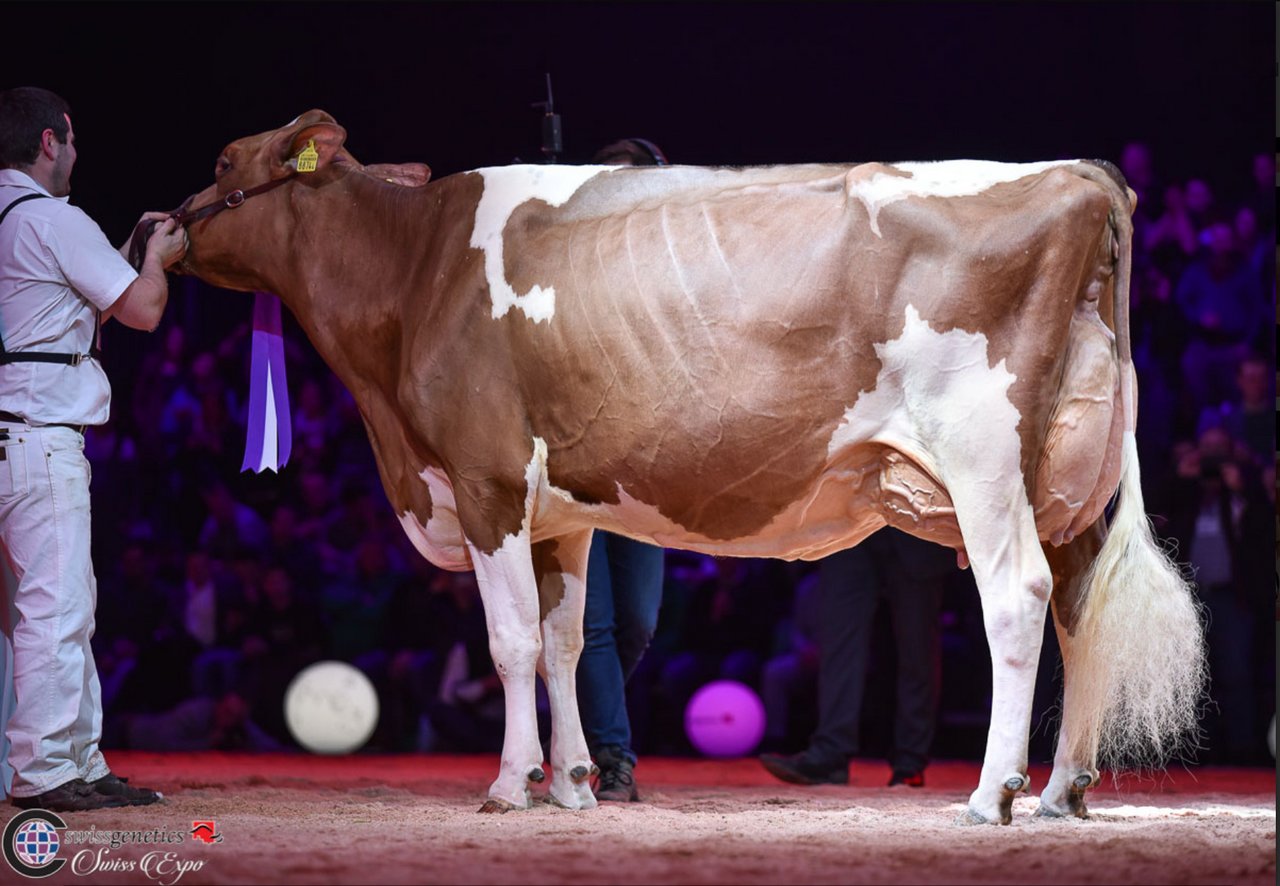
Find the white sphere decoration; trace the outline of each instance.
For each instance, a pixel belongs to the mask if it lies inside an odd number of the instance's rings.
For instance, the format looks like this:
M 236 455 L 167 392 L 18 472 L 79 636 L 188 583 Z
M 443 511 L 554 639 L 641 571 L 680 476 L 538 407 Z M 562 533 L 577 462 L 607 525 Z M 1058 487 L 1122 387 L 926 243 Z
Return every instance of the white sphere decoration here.
M 697 750 L 706 756 L 724 758 L 739 757 L 752 752 L 759 744 L 765 732 L 765 709 L 759 697 L 751 688 L 740 682 L 729 680 L 718 680 L 705 685 L 692 696 L 685 710 L 685 728 L 690 741 Z
M 373 684 L 359 669 L 347 663 L 332 660 L 314 663 L 297 674 L 291 682 L 284 696 L 285 719 L 292 736 L 306 749 L 318 754 L 345 754 L 357 750 L 367 742 L 376 727 L 379 713 L 378 698 Z

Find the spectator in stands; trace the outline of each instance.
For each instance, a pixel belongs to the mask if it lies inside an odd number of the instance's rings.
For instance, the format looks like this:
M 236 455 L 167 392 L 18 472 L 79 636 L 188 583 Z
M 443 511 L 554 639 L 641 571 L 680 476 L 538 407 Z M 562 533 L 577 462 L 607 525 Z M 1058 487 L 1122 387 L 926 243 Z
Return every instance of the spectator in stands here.
M 1258 468 L 1272 461 L 1275 455 L 1275 430 L 1276 414 L 1273 407 L 1275 396 L 1272 384 L 1274 368 L 1268 360 L 1257 354 L 1250 354 L 1241 361 L 1235 375 L 1239 397 L 1202 410 L 1197 430 L 1200 434 L 1212 427 L 1220 427 L 1234 440 L 1244 445 L 1250 458 Z
M 1253 625 L 1259 614 L 1269 610 L 1275 583 L 1259 579 L 1269 572 L 1270 552 L 1247 537 L 1244 530 L 1266 507 L 1266 496 L 1252 460 L 1239 458 L 1237 445 L 1222 427 L 1205 429 L 1196 443 L 1176 446 L 1175 511 L 1171 516 L 1171 532 L 1194 571 L 1197 590 L 1208 614 L 1208 649 L 1212 697 L 1217 704 L 1206 716 L 1209 733 L 1207 755 L 1218 762 L 1258 760 L 1264 725 L 1257 716 L 1257 636 Z
M 1187 268 L 1176 286 L 1175 300 L 1192 330 L 1192 337 L 1182 358 L 1183 382 L 1197 404 L 1215 405 L 1232 396 L 1234 371 L 1246 356 L 1262 324 L 1264 297 L 1261 286 L 1240 253 L 1232 225 L 1226 220 L 1218 220 L 1209 225 L 1204 234 L 1205 248 Z
M 292 739 L 284 721 L 282 699 L 289 683 L 302 668 L 320 659 L 323 651 L 324 633 L 315 602 L 297 598 L 291 577 L 280 566 L 272 566 L 265 572 L 261 600 L 250 620 L 250 628 L 242 645 L 244 656 L 241 689 L 250 705 L 252 718 L 270 735 L 282 743 L 291 743 Z
M 208 515 L 200 531 L 197 541 L 200 548 L 216 558 L 225 559 L 236 549 L 248 548 L 256 552 L 265 552 L 269 534 L 266 523 L 251 507 L 236 500 L 225 483 L 215 474 L 209 473 L 200 490 Z

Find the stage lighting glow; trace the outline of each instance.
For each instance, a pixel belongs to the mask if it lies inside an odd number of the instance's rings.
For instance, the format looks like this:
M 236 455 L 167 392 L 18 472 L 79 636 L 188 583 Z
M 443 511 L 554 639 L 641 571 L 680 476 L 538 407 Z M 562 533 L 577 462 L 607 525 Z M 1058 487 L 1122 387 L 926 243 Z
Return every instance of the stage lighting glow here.
M 1156 819 L 1190 817 L 1230 817 L 1252 819 L 1275 819 L 1276 811 L 1274 807 L 1249 804 L 1208 803 L 1199 806 L 1175 807 L 1142 806 L 1134 805 L 1109 806 L 1097 808 L 1090 806 L 1090 814 L 1104 820 L 1111 818 L 1143 818 Z
M 706 756 L 724 758 L 742 756 L 752 752 L 758 745 L 765 731 L 765 710 L 759 696 L 749 687 L 737 681 L 722 680 L 707 684 L 697 691 L 690 700 L 685 710 L 685 728 L 690 741 L 697 750 Z
M 1133 804 L 1107 805 L 1092 799 L 1089 803 L 1089 815 L 1094 821 L 1116 823 L 1128 820 L 1149 820 L 1230 818 L 1245 819 L 1276 819 L 1276 810 L 1274 805 L 1241 802 L 1237 803 L 1221 802 L 1182 806 L 1137 805 Z M 1020 797 L 1014 800 L 1013 813 L 1015 819 L 1030 817 L 1039 806 L 1039 797 Z M 947 808 L 959 814 L 968 807 L 963 803 L 949 804 Z
M 376 692 L 371 682 L 359 669 L 340 661 L 322 661 L 309 666 L 299 673 L 289 685 L 284 698 L 285 718 L 290 731 L 300 745 L 316 754 L 345 754 L 357 750 L 368 741 L 378 721 L 379 706 Z

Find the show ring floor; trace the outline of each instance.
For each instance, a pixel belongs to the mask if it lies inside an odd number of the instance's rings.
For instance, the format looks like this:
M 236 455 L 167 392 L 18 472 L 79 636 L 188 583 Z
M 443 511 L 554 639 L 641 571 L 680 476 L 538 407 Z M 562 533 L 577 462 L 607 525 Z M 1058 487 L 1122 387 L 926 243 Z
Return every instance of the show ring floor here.
M 890 771 L 880 760 L 855 760 L 850 786 L 800 787 L 777 782 L 752 759 L 725 761 L 644 758 L 635 772 L 646 801 L 573 813 L 538 802 L 531 810 L 495 816 L 476 813 L 498 768 L 497 756 L 350 756 L 116 753 L 108 754 L 114 772 L 167 795 L 162 805 L 66 814 L 59 857 L 69 861 L 48 883 L 719 883 L 1275 883 L 1276 879 L 1275 771 L 1263 769 L 1175 769 L 1159 777 L 1107 780 L 1090 794 L 1091 821 L 1034 819 L 1035 797 L 1016 800 L 1012 827 L 962 827 L 952 824 L 979 777 L 976 762 L 938 762 L 929 767 L 927 788 L 885 787 Z M 134 844 L 111 849 L 83 843 L 89 829 L 186 834 L 183 842 Z M 222 841 L 209 845 L 192 840 L 193 823 L 211 820 Z M 1031 769 L 1033 791 L 1045 785 L 1049 768 Z M 20 882 L 0 863 L 0 882 Z M 17 810 L 9 806 L 1 817 L 8 824 Z

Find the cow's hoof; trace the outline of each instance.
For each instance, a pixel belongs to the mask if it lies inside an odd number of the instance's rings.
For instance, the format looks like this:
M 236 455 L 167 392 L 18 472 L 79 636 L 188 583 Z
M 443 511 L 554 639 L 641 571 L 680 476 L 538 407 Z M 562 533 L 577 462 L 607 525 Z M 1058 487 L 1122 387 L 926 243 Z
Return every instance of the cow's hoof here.
M 546 777 L 544 770 L 539 766 L 535 766 L 529 770 L 527 777 L 528 781 L 536 783 L 542 783 Z
M 1086 820 L 1090 818 L 1085 801 L 1086 791 L 1097 783 L 1099 777 L 1091 773 L 1081 773 L 1075 777 L 1061 803 L 1042 795 L 1040 804 L 1034 815 L 1043 818 L 1062 818 L 1073 817 Z
M 1000 785 L 994 804 L 990 804 L 989 795 L 986 791 L 980 790 L 973 795 L 967 808 L 959 817 L 956 823 L 961 825 L 988 824 L 1009 825 L 1012 821 L 1012 807 L 1015 796 L 1029 786 L 1030 780 L 1025 774 L 1017 773 L 1007 777 Z
M 1041 797 L 1041 802 L 1033 814 L 1034 818 L 1053 819 L 1065 819 L 1071 817 L 1087 820 L 1091 819 L 1082 798 L 1077 802 L 1071 802 L 1067 809 L 1058 808 Z
M 1002 821 L 993 819 L 986 816 L 971 807 L 967 807 L 956 819 L 954 823 L 957 825 L 962 826 L 1009 824 L 1012 818 Z
M 557 784 L 554 778 L 547 797 L 548 802 L 565 809 L 576 810 L 591 809 L 597 807 L 597 801 L 585 778 L 580 782 L 571 781 L 567 784 Z
M 517 808 L 515 805 L 501 799 L 490 798 L 479 808 L 478 812 L 488 814 L 504 814 Z

